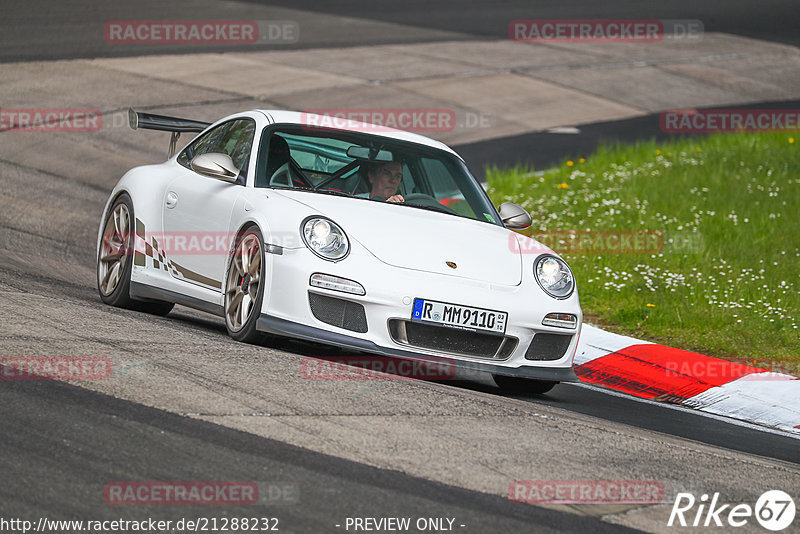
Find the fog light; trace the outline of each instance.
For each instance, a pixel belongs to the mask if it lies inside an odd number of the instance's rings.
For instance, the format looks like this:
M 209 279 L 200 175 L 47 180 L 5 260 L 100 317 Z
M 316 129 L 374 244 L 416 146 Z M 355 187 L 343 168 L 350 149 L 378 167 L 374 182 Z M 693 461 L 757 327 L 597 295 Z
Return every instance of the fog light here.
M 362 285 L 357 282 L 347 279 L 331 275 L 316 273 L 310 277 L 310 286 L 317 287 L 358 295 L 365 295 L 365 290 Z
M 564 328 L 574 329 L 577 325 L 577 318 L 575 315 L 562 313 L 548 313 L 542 321 L 542 325 Z

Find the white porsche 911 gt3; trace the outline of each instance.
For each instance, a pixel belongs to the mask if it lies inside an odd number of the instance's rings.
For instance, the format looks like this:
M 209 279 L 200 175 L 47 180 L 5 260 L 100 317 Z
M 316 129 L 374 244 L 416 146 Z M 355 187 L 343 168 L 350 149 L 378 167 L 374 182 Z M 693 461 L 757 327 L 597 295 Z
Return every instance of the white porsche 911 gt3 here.
M 168 161 L 134 168 L 122 177 L 109 197 L 99 229 L 97 252 L 97 281 L 101 299 L 108 304 L 166 315 L 176 303 L 223 316 L 229 333 L 237 341 L 254 342 L 266 334 L 287 336 L 385 356 L 449 363 L 463 369 L 492 373 L 499 386 L 516 391 L 544 393 L 560 382 L 578 380 L 571 368 L 583 318 L 572 272 L 559 256 L 536 241 L 509 230 L 529 227 L 531 218 L 523 208 L 506 202 L 496 209 L 461 158 L 448 146 L 420 135 L 352 121 L 334 128 L 319 127 L 324 121 L 299 112 L 254 110 L 229 116 L 213 124 L 130 111 L 131 127 L 173 132 Z M 183 131 L 201 134 L 175 155 L 177 138 Z

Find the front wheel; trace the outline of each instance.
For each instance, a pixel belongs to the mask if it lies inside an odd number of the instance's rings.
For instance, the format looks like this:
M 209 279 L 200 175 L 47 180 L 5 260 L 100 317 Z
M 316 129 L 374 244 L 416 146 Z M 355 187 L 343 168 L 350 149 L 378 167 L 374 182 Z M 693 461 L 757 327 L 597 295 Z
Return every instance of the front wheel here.
M 548 381 L 525 378 L 494 374 L 493 377 L 496 384 L 506 393 L 519 395 L 534 394 L 543 394 L 549 392 L 552 388 L 560 382 L 554 381 Z
M 224 309 L 227 331 L 233 339 L 248 343 L 258 343 L 263 337 L 256 329 L 256 324 L 259 317 L 264 295 L 264 251 L 262 234 L 257 227 L 251 227 L 239 233 L 229 263 L 225 289 Z

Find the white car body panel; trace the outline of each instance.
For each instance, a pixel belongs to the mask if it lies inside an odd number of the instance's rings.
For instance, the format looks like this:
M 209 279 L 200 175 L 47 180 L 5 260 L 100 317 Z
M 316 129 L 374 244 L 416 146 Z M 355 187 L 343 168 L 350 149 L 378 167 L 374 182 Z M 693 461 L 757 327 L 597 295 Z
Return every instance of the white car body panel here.
M 349 236 L 358 241 L 380 260 L 391 266 L 478 280 L 500 285 L 518 285 L 521 280 L 521 263 L 518 252 L 509 248 L 509 243 L 516 245 L 516 240 L 509 241 L 509 231 L 496 225 L 487 224 L 442 213 L 412 209 L 399 205 L 379 204 L 365 200 L 354 200 L 343 207 L 341 198 L 290 190 L 279 193 L 301 202 L 345 228 Z M 458 266 L 455 270 L 446 265 L 445 261 L 452 261 Z M 423 235 L 428 236 L 423 241 L 418 238 Z
M 167 186 L 162 204 L 162 228 L 173 238 L 183 238 L 187 243 L 205 233 L 210 233 L 212 237 L 227 235 L 236 230 L 231 228 L 232 213 L 236 204 L 241 206 L 245 188 L 213 178 L 200 175 L 180 165 L 171 165 L 174 173 Z M 169 256 L 176 263 L 197 274 L 200 280 L 193 280 L 180 276 L 180 271 L 170 272 L 174 277 L 209 288 L 221 291 L 221 286 L 215 285 L 223 280 L 225 272 L 224 258 L 195 252 L 188 246 L 173 246 L 175 252 Z M 171 195 L 175 203 L 171 207 L 166 205 L 166 195 Z

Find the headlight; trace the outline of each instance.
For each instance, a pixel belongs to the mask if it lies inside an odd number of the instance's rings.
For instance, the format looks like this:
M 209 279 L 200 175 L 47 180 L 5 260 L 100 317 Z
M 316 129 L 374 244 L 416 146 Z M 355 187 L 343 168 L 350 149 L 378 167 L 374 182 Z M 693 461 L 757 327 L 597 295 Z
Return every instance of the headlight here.
M 307 247 L 313 252 L 320 257 L 327 260 L 336 261 L 340 260 L 347 256 L 350 248 L 348 238 L 342 229 L 336 224 L 328 219 L 321 217 L 310 217 L 304 221 L 301 230 L 302 237 Z
M 546 255 L 539 258 L 535 264 L 534 269 L 534 273 L 538 283 L 546 293 L 557 299 L 566 299 L 571 295 L 575 287 L 573 274 L 565 262 L 562 260 L 553 256 Z

